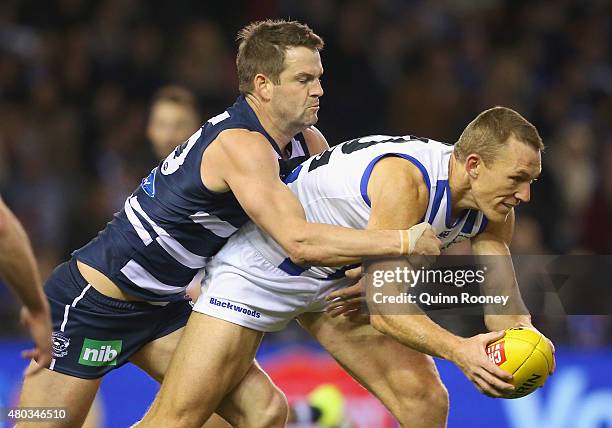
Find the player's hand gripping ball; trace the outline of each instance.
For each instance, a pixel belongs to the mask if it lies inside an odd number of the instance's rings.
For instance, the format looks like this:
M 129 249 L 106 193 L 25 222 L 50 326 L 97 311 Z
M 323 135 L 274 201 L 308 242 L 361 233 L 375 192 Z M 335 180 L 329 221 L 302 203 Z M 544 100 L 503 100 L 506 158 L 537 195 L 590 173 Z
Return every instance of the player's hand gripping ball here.
M 489 344 L 486 351 L 490 359 L 497 365 L 514 376 L 511 382 L 516 389 L 504 398 L 518 398 L 526 396 L 539 387 L 543 386 L 547 378 L 553 362 L 552 351 L 544 336 L 538 332 L 531 329 L 517 328 L 507 329 L 503 338 Z

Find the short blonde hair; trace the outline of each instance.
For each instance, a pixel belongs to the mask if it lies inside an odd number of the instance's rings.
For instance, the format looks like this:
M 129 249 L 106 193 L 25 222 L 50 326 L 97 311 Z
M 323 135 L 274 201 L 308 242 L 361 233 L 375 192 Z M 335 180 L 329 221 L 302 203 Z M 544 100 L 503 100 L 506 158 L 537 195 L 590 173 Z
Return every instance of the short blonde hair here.
M 454 146 L 454 154 L 458 160 L 463 161 L 472 153 L 478 154 L 486 164 L 494 161 L 501 148 L 505 146 L 511 136 L 533 148 L 539 151 L 544 151 L 544 145 L 536 127 L 514 110 L 506 107 L 496 106 L 481 113 L 467 126 Z

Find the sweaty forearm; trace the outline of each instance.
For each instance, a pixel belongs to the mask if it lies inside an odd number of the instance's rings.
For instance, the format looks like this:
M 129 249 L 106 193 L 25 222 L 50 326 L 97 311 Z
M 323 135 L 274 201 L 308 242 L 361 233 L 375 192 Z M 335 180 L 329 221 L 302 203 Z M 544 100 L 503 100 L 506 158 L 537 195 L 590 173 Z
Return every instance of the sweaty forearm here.
M 375 328 L 383 333 L 392 337 L 401 343 L 420 352 L 433 356 L 442 358 L 453 361 L 454 352 L 461 346 L 461 338 L 454 335 L 441 327 L 424 314 L 419 315 L 371 315 L 371 323 Z
M 40 282 L 40 277 L 28 237 L 22 226 L 14 215 L 5 209 L 3 213 L 3 221 L 0 230 L 0 276 L 16 293 L 27 308 L 32 312 L 43 310 L 47 304 Z
M 375 256 L 400 256 L 401 244 L 398 230 L 359 230 L 324 224 L 307 223 L 293 233 L 291 248 L 289 252 L 292 260 L 298 264 L 309 265 L 340 266 L 360 262 L 364 257 Z
M 497 255 L 483 258 L 488 269 L 482 289 L 484 295 L 489 296 L 502 296 L 508 299 L 506 304 L 502 305 L 493 303 L 484 305 L 485 323 L 489 331 L 495 331 L 504 330 L 516 325 L 531 324 L 531 318 L 528 310 L 523 300 L 519 289 L 510 255 Z

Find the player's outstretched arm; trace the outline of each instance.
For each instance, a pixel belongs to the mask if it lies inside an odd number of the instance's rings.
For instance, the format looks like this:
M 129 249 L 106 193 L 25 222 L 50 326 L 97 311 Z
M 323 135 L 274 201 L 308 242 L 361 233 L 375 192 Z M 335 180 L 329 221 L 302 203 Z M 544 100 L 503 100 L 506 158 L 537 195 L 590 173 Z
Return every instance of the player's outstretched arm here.
M 0 198 L 0 276 L 15 292 L 23 303 L 22 320 L 28 327 L 37 348 L 23 352 L 24 358 L 34 358 L 38 363 L 38 369 L 48 366 L 51 361 L 51 325 L 49 305 L 42 289 L 40 278 L 29 239 L 26 233 L 18 220 Z
M 514 270 L 509 247 L 513 235 L 515 220 L 515 214 L 513 209 L 502 224 L 489 223 L 486 230 L 472 239 L 471 243 L 474 254 L 478 256 L 494 256 L 486 258 L 488 270 L 484 287 L 486 295 L 504 295 L 509 296 L 508 304 L 504 306 L 485 305 L 485 324 L 490 331 L 503 330 L 514 327 L 525 327 L 538 331 L 532 324 L 531 317 L 522 299 Z M 550 372 L 554 372 L 555 365 L 554 360 L 554 344 L 546 338 L 553 352 L 553 365 Z
M 365 231 L 324 224 L 307 223 L 303 209 L 297 198 L 279 178 L 278 162 L 267 141 L 260 134 L 242 130 L 225 131 L 219 138 L 220 144 L 214 154 L 217 165 L 223 165 L 223 169 L 219 174 L 232 191 L 251 219 L 270 235 L 284 248 L 295 263 L 306 265 L 315 265 L 338 266 L 354 263 L 366 256 L 392 256 L 401 254 L 401 247 L 400 233 L 396 230 L 377 230 Z
M 456 336 L 435 323 L 414 304 L 402 304 L 402 314 L 398 314 L 393 307 L 384 304 L 378 305 L 369 299 L 370 321 L 374 328 L 394 338 L 403 344 L 424 353 L 450 360 L 457 364 L 480 391 L 492 396 L 501 396 L 513 387 L 505 381 L 511 379 L 510 375 L 488 360 L 485 350 L 487 343 L 502 337 L 504 332 L 481 335 L 466 339 Z M 427 189 L 416 167 L 401 158 L 386 158 L 377 163 L 372 173 L 368 187 L 368 195 L 373 204 L 368 229 L 392 228 L 405 229 L 416 225 L 426 211 L 429 197 Z M 436 242 L 434 246 L 428 246 L 419 254 L 438 255 L 441 243 L 430 229 L 416 243 L 417 247 L 430 241 Z M 401 263 L 408 265 L 408 261 L 396 259 L 390 262 L 382 260 L 368 263 L 368 273 L 378 270 L 402 269 Z M 393 294 L 398 295 L 402 291 L 403 284 L 390 284 L 386 285 L 394 288 Z

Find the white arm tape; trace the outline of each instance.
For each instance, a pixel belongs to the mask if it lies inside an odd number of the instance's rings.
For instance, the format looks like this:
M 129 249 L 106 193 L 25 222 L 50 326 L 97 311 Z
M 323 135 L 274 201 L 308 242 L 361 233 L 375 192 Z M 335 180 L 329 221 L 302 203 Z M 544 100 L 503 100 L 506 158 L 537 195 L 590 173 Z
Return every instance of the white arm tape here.
M 417 242 L 421 237 L 425 231 L 430 225 L 426 221 L 421 223 L 417 224 L 408 229 L 409 243 L 408 254 L 413 254 Z

